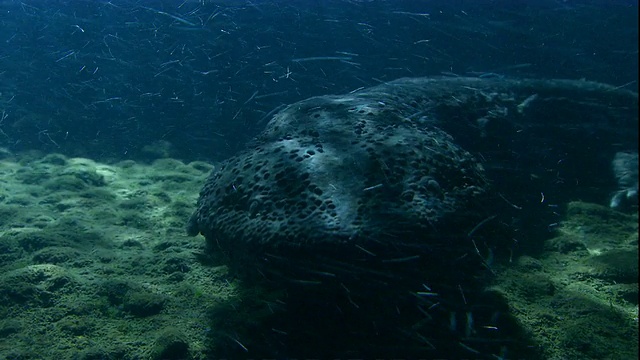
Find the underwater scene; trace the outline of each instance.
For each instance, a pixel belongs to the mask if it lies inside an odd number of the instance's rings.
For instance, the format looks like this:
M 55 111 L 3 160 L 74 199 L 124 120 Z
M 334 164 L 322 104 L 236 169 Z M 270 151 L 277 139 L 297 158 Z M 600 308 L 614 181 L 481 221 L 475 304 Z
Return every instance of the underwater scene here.
M 629 0 L 0 0 L 0 359 L 110 360 L 305 359 L 638 359 L 638 2 Z

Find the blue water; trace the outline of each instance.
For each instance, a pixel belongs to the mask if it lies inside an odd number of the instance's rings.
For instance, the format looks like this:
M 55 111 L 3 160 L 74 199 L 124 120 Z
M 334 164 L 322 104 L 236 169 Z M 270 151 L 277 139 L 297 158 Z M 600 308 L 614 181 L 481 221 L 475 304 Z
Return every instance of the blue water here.
M 169 149 L 172 156 L 187 159 L 220 160 L 232 155 L 265 126 L 267 114 L 281 106 L 315 95 L 344 93 L 401 77 L 441 75 L 493 77 L 497 76 L 587 79 L 635 89 L 637 85 L 637 5 L 635 1 L 369 1 L 359 0 L 275 1 L 131 1 L 127 0 L 99 1 L 4 0 L 0 5 L 0 110 L 4 113 L 0 127 L 0 145 L 15 151 L 32 149 L 98 158 L 141 158 L 144 147 L 153 144 Z

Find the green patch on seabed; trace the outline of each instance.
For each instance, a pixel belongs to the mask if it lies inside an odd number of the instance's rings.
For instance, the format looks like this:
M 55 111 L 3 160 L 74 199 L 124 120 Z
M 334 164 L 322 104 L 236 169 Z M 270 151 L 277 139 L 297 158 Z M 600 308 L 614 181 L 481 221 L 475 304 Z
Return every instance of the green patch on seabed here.
M 234 297 L 234 285 L 226 279 L 226 267 L 204 263 L 198 259 L 204 243 L 184 236 L 184 227 L 195 203 L 199 188 L 213 166 L 202 162 L 187 164 L 171 159 L 159 160 L 150 165 L 127 161 L 112 165 L 98 163 L 88 159 L 70 158 L 58 154 L 42 155 L 31 153 L 15 161 L 9 156 L 0 163 L 0 359 L 206 359 L 211 347 L 210 312 Z
M 572 201 L 567 206 L 565 217 L 556 236 L 545 243 L 545 251 L 537 260 L 524 255 L 515 261 L 515 266 L 508 268 L 499 275 L 496 288 L 508 298 L 513 311 L 540 346 L 548 359 L 629 359 L 638 358 L 638 214 L 625 214 L 600 205 Z
M 144 359 L 205 359 L 212 353 L 224 352 L 223 346 L 250 346 L 246 339 L 264 326 L 263 322 L 282 312 L 281 294 L 250 287 L 239 288 L 220 261 L 204 256 L 204 242 L 186 237 L 183 228 L 192 210 L 199 188 L 213 166 L 201 162 L 186 164 L 169 158 L 146 165 L 130 161 L 109 165 L 57 155 L 39 158 L 31 154 L 29 160 L 1 162 L 0 190 L 0 358 L 33 359 Z M 538 258 L 522 256 L 499 272 L 494 290 L 506 299 L 512 313 L 550 359 L 628 359 L 638 357 L 638 235 L 637 214 L 624 214 L 599 205 L 576 202 L 567 205 L 565 217 L 555 237 L 546 241 L 544 253 Z

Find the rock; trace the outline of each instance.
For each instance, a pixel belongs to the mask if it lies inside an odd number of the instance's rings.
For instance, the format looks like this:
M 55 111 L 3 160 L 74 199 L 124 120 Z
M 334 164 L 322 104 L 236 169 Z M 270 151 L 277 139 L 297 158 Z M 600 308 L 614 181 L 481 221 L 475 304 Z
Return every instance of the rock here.
M 190 355 L 189 348 L 189 344 L 185 336 L 177 330 L 172 328 L 173 329 L 166 329 L 158 335 L 150 352 L 150 359 L 155 360 L 181 360 L 190 359 L 194 358 Z

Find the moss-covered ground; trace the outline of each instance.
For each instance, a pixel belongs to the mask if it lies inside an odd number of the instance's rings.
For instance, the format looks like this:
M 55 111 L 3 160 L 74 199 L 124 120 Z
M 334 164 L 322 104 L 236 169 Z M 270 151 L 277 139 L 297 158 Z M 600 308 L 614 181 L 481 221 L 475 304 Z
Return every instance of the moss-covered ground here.
M 547 359 L 638 359 L 638 214 L 625 214 L 600 205 L 578 202 L 572 202 L 566 205 L 564 219 L 556 233 L 543 244 L 545 251 L 538 257 L 521 256 L 500 271 L 494 288 L 506 296 L 513 312 L 539 345 Z
M 125 161 L 108 165 L 81 158 L 67 158 L 61 155 L 32 153 L 0 160 L 0 359 L 206 359 L 211 350 L 210 314 L 234 295 L 234 285 L 224 266 L 208 262 L 203 255 L 203 240 L 185 236 L 184 226 L 194 206 L 198 192 L 213 165 L 200 162 L 186 164 L 176 160 L 160 159 L 148 164 Z
M 266 294 L 257 289 L 242 289 L 223 264 L 206 255 L 203 239 L 185 236 L 184 227 L 195 205 L 199 190 L 213 166 L 202 162 L 183 163 L 173 159 L 159 159 L 150 163 L 127 161 L 109 164 L 54 154 L 31 153 L 14 156 L 5 151 L 0 161 L 0 359 L 207 359 L 218 353 L 216 339 L 226 339 L 224 346 L 243 346 L 242 339 L 261 327 L 258 323 L 271 304 L 278 304 L 277 294 Z M 633 359 L 638 357 L 638 235 L 637 214 L 624 214 L 599 205 L 575 202 L 567 204 L 557 232 L 543 244 L 545 251 L 533 257 L 515 253 L 511 263 L 496 264 L 493 288 L 507 299 L 511 311 L 536 342 L 547 359 Z

